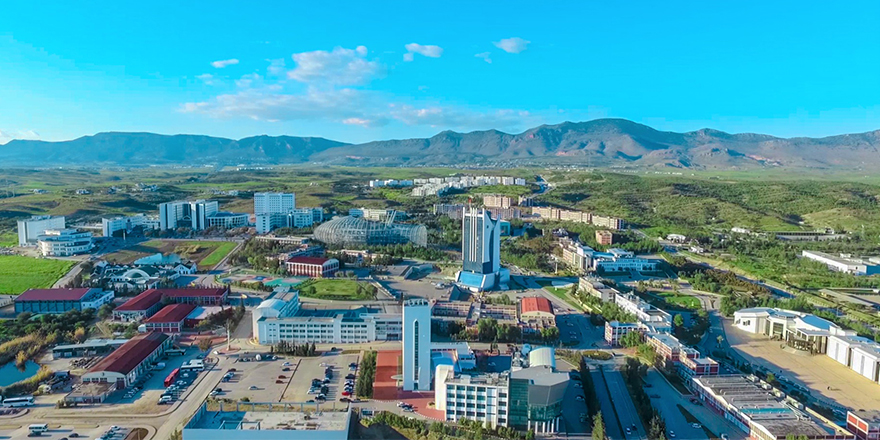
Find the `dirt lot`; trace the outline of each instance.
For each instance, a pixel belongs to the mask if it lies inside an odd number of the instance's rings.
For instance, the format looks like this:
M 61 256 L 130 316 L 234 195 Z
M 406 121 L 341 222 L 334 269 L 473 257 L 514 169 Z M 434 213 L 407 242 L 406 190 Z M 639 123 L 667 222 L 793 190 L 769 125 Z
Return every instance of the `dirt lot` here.
M 813 395 L 823 397 L 844 406 L 857 409 L 873 409 L 880 408 L 880 386 L 861 376 L 854 371 L 825 355 L 810 355 L 790 353 L 781 349 L 779 341 L 774 341 L 736 329 L 731 325 L 725 325 L 728 341 L 732 347 L 753 363 L 764 366 L 774 373 L 779 378 L 790 379 L 811 389 Z
M 223 241 L 172 241 L 155 239 L 106 255 L 107 260 L 114 263 L 129 264 L 138 259 L 158 253 L 167 254 L 173 253 L 178 254 L 181 258 L 195 261 L 198 265 L 200 270 L 208 269 L 216 264 L 235 247 L 235 243 Z

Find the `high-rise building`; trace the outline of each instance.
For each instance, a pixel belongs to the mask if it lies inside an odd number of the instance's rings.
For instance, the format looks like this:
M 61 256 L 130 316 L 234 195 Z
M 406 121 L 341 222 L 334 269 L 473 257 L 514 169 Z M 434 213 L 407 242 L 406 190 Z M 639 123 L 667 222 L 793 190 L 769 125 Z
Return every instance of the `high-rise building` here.
M 183 227 L 190 228 L 194 230 L 205 230 L 209 225 L 208 218 L 219 212 L 219 202 L 215 201 L 198 200 L 194 201 L 176 201 L 163 203 L 159 205 L 159 227 L 161 230 L 174 229 Z
M 43 235 L 46 230 L 54 230 L 65 229 L 66 225 L 64 216 L 33 216 L 29 219 L 25 220 L 20 220 L 17 222 L 18 228 L 19 246 L 25 246 L 36 243 L 38 236 Z
M 499 220 L 493 220 L 489 212 L 484 209 L 465 208 L 463 219 L 462 242 L 462 256 L 463 260 L 462 269 L 459 273 L 457 281 L 471 289 L 479 291 L 495 289 L 508 282 L 509 274 L 508 270 L 500 268 L 500 243 L 501 227 Z
M 431 348 L 431 304 L 425 299 L 420 298 L 404 301 L 403 315 L 403 389 L 407 391 L 425 391 L 430 390 L 432 381 Z
M 295 208 L 295 194 L 291 193 L 283 193 L 263 192 L 254 194 L 254 215 L 264 214 L 285 213 Z

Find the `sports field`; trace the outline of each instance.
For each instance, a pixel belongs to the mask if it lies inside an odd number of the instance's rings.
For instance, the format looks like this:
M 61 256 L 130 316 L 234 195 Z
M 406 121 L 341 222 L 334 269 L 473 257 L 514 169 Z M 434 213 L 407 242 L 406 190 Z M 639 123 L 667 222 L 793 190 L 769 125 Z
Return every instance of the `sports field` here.
M 167 254 L 178 254 L 181 258 L 191 260 L 196 262 L 200 270 L 211 269 L 230 253 L 235 247 L 237 243 L 226 241 L 190 241 L 168 240 L 151 240 L 106 256 L 107 260 L 116 263 L 129 264 L 138 259 L 158 253 Z

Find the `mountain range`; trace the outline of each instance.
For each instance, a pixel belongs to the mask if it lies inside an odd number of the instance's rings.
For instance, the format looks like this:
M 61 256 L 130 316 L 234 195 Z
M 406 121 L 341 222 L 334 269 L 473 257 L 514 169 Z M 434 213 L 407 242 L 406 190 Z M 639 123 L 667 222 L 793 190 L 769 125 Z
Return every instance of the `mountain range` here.
M 822 169 L 877 169 L 880 165 L 880 131 L 815 138 L 783 138 L 753 133 L 731 134 L 709 128 L 683 133 L 661 131 L 624 119 L 601 119 L 585 122 L 570 122 L 536 127 L 519 134 L 512 134 L 491 130 L 464 133 L 444 131 L 430 138 L 376 141 L 360 144 L 349 144 L 317 137 L 273 136 L 256 136 L 237 140 L 199 135 L 162 135 L 150 133 L 107 132 L 68 141 L 53 142 L 29 140 L 14 140 L 0 147 L 0 164 L 13 167 L 189 165 L 206 164 L 233 165 L 237 164 L 260 165 L 306 163 L 371 166 L 538 165 L 561 164 L 596 166 L 668 167 L 695 169 L 805 168 Z

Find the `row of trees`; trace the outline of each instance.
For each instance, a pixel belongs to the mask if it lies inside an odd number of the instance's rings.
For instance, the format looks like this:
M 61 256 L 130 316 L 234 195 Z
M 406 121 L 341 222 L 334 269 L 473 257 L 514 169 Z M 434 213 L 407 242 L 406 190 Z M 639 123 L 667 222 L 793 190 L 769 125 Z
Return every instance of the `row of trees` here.
M 366 425 L 380 424 L 401 430 L 413 431 L 416 438 L 441 439 L 448 438 L 470 440 L 481 440 L 493 438 L 508 440 L 534 440 L 535 436 L 534 431 L 518 432 L 514 428 L 501 426 L 492 428 L 486 424 L 466 419 L 459 420 L 456 425 L 452 425 L 439 422 L 427 422 L 414 418 L 400 415 L 385 411 L 375 414 L 372 418 L 361 420 Z
M 355 395 L 364 398 L 372 398 L 373 394 L 373 385 L 375 381 L 375 377 L 377 365 L 377 351 L 368 351 L 364 356 L 361 361 L 355 386 Z
M 662 418 L 659 413 L 652 405 L 649 396 L 642 386 L 642 378 L 646 376 L 648 366 L 640 362 L 634 358 L 627 358 L 620 371 L 630 393 L 640 419 L 648 430 L 647 435 L 649 439 L 666 440 L 666 429 L 665 422 Z
M 271 353 L 282 354 L 303 357 L 311 357 L 321 355 L 316 349 L 316 346 L 314 342 L 310 344 L 308 343 L 298 344 L 286 341 L 279 341 L 278 343 L 270 347 Z

